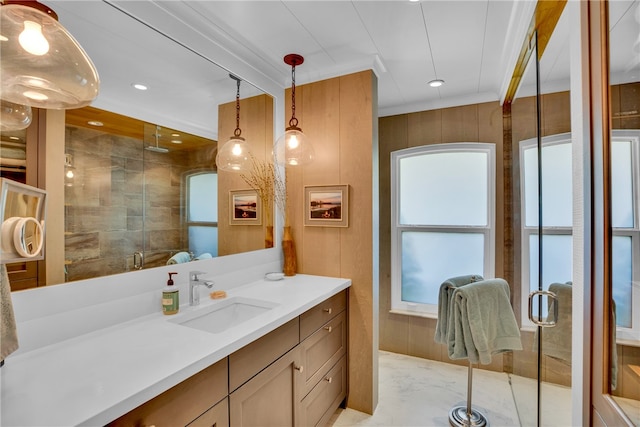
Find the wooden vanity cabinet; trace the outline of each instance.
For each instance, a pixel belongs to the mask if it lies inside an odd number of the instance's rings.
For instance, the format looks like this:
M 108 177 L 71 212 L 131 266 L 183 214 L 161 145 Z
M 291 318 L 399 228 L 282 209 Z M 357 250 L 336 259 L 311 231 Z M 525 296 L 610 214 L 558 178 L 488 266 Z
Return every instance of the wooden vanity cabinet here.
M 298 425 L 297 421 L 299 372 L 300 367 L 298 363 L 299 355 L 299 349 L 296 347 L 281 357 L 230 395 L 230 425 L 240 427 L 292 427 Z
M 287 351 L 270 365 L 262 365 L 263 370 L 234 391 L 234 386 L 230 386 L 230 425 L 239 427 L 258 426 L 262 427 L 313 426 L 326 424 L 347 394 L 346 356 L 347 340 L 347 292 L 343 291 L 303 313 L 299 318 L 300 343 L 290 350 L 282 343 L 290 343 L 295 331 L 287 324 L 229 356 L 230 380 L 240 376 L 234 370 L 242 370 L 246 378 L 247 364 L 254 372 L 259 365 L 255 360 L 265 359 L 264 353 L 272 359 L 275 347 Z M 244 363 L 231 363 L 240 358 Z
M 258 427 L 318 426 L 326 424 L 347 395 L 348 290 L 344 290 L 269 333 L 238 350 L 224 359 L 112 422 L 109 426 L 179 426 L 200 427 L 209 426 Z
M 189 378 L 112 422 L 108 426 L 140 426 L 171 427 L 193 425 L 203 425 L 201 417 L 208 413 L 206 425 L 220 427 L 228 426 L 228 414 L 226 402 L 228 393 L 228 364 L 225 358 Z M 221 402 L 223 406 L 218 406 Z M 220 417 L 213 420 L 214 417 Z

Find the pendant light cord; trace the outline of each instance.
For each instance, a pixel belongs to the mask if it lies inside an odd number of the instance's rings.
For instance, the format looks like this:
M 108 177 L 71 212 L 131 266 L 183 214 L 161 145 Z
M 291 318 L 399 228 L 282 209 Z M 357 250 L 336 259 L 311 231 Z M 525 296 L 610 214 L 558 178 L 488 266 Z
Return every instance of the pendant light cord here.
M 295 116 L 295 87 L 296 89 L 295 82 L 295 63 L 293 63 L 292 66 L 292 116 L 290 120 L 289 121 L 289 126 L 292 127 L 297 127 L 298 123 L 298 121 L 296 117 Z
M 237 83 L 236 104 L 236 128 L 234 132 L 234 135 L 236 138 L 241 136 L 240 121 L 240 79 L 237 79 Z

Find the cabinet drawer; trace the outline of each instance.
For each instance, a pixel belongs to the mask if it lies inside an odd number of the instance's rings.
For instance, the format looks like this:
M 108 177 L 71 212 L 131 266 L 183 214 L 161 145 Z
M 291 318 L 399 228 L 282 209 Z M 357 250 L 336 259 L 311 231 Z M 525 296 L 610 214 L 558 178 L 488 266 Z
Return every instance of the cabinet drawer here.
M 295 318 L 284 325 L 240 349 L 229 356 L 229 390 L 233 391 L 250 379 L 281 356 L 299 344 L 299 319 Z
M 346 357 L 342 357 L 336 365 L 331 369 L 302 401 L 299 413 L 300 426 L 319 426 L 326 425 L 329 420 L 346 396 L 347 383 L 346 370 Z
M 300 363 L 304 368 L 302 373 L 304 380 L 304 384 L 301 391 L 301 397 L 306 396 L 311 390 L 326 373 L 342 356 L 346 354 L 346 337 L 347 329 L 345 312 L 341 312 L 340 314 L 330 321 L 301 343 L 301 355 Z
M 227 396 L 228 392 L 227 384 L 228 380 L 227 372 L 228 368 L 227 359 L 225 358 L 182 382 L 112 422 L 108 426 L 134 426 L 153 425 L 157 427 L 166 426 L 185 426 L 198 417 Z
M 190 427 L 229 427 L 228 397 L 226 398 L 208 410 L 187 426 Z
M 347 291 L 344 290 L 310 309 L 300 316 L 300 340 L 303 340 L 314 332 L 324 324 L 338 314 L 346 309 L 347 301 Z

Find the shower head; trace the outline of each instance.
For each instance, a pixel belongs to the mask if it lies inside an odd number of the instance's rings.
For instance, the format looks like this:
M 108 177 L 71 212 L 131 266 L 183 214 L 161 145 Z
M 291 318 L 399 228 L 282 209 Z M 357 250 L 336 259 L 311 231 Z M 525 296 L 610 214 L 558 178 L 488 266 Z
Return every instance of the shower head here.
M 156 127 L 156 131 L 154 135 L 155 139 L 155 146 L 151 145 L 145 147 L 145 151 L 146 150 L 158 153 L 168 153 L 169 151 L 167 148 L 159 147 L 158 142 L 158 140 L 160 136 L 160 128 L 157 124 Z
M 152 145 L 150 146 L 145 147 L 145 150 L 152 151 L 158 153 L 167 153 L 170 151 L 166 148 L 155 146 Z

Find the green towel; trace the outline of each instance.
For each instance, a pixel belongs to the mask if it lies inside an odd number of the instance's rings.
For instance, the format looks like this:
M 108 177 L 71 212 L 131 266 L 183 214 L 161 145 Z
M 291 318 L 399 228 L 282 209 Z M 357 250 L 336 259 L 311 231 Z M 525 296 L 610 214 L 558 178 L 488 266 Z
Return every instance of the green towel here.
M 452 300 L 451 297 L 456 288 L 471 283 L 483 280 L 483 277 L 479 275 L 466 275 L 448 279 L 442 283 L 439 290 L 438 305 L 438 314 L 436 327 L 436 331 L 434 339 L 436 343 L 447 344 L 447 332 L 452 320 L 450 306 Z
M 508 351 L 522 349 L 519 329 L 509 299 L 509 286 L 504 279 L 488 279 L 457 288 L 453 292 L 452 299 L 453 323 L 448 332 L 448 354 L 451 359 L 461 359 L 468 358 L 471 363 L 490 364 L 492 354 Z

